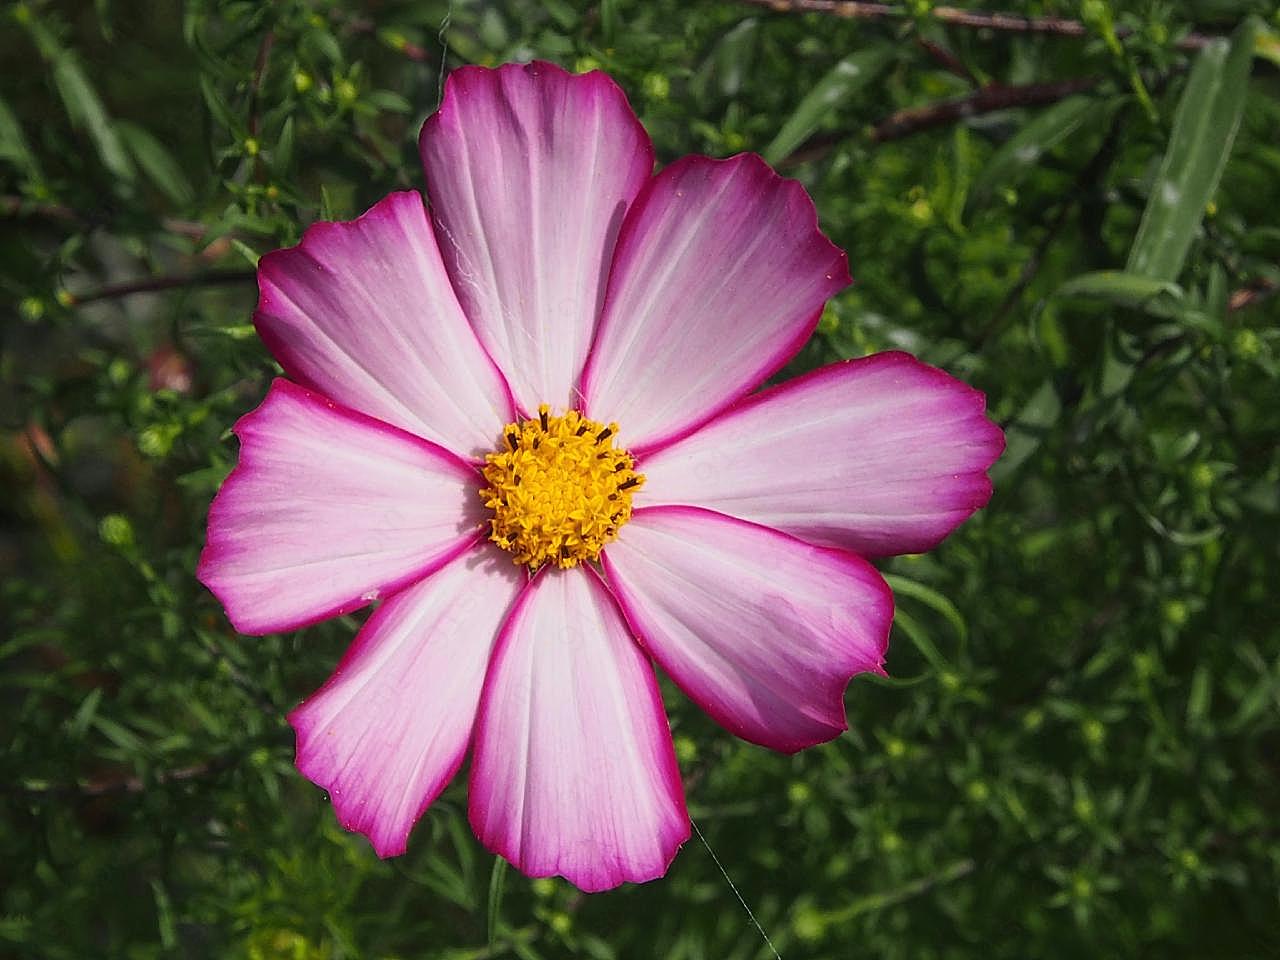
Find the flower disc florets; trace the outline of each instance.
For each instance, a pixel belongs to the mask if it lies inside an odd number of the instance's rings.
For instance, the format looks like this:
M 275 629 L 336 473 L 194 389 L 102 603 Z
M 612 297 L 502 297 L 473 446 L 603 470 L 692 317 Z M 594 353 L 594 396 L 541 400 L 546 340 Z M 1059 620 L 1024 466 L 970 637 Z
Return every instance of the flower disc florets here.
M 634 460 L 628 452 L 612 445 L 618 424 L 603 425 L 581 416 L 576 410 L 552 417 L 547 405 L 541 405 L 536 418 L 510 424 L 503 429 L 504 448 L 487 455 L 483 474 L 489 485 L 480 491 L 486 506 L 493 511 L 490 540 L 513 555 L 513 560 L 534 570 L 551 561 L 564 570 L 595 559 L 631 517 L 631 495 L 645 479 L 634 471 Z

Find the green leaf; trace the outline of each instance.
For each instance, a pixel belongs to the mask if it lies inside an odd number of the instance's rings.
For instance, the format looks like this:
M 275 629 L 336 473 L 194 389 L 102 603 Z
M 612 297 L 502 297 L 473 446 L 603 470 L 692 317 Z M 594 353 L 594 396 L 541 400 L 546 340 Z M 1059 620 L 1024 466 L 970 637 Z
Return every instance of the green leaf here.
M 1110 115 L 1111 105 L 1104 106 L 1091 96 L 1077 95 L 1065 99 L 1042 112 L 1028 122 L 993 154 L 977 177 L 971 190 L 969 206 L 971 210 L 985 204 L 996 189 L 1014 184 L 1035 167 L 1046 153 L 1075 133 L 1091 119 L 1096 122 Z
M 619 20 L 618 9 L 618 0 L 601 0 L 599 7 L 599 13 L 602 38 L 606 46 L 613 45 Z
M 752 69 L 759 32 L 759 21 L 753 17 L 748 17 L 735 25 L 722 35 L 700 67 L 694 81 L 694 86 L 703 97 L 712 92 L 713 87 L 718 87 L 718 93 L 725 97 L 733 97 L 741 90 L 745 78 Z
M 241 140 L 247 135 L 247 129 L 238 117 L 233 112 L 207 75 L 201 75 L 200 80 L 201 93 L 205 103 L 213 117 L 219 125 L 230 132 L 234 139 Z
M 136 179 L 136 170 L 116 127 L 113 123 L 96 91 L 72 54 L 62 50 L 53 62 L 53 79 L 72 124 L 87 131 L 104 166 L 108 171 L 125 184 L 130 184 Z
M 365 96 L 365 101 L 384 111 L 403 114 L 413 113 L 413 106 L 408 99 L 393 91 L 380 89 L 371 91 Z
M 1190 245 L 1225 168 L 1245 107 L 1254 43 L 1254 22 L 1248 19 L 1233 35 L 1230 41 L 1219 39 L 1210 42 L 1198 56 L 1177 109 L 1171 136 L 1125 267 L 1128 272 L 1172 282 L 1181 273 Z
M 116 128 L 133 157 L 148 179 L 172 201 L 181 206 L 189 205 L 194 200 L 194 192 L 183 170 L 165 146 L 144 128 L 124 121 L 116 123 Z
M 295 142 L 295 128 L 294 117 L 290 116 L 285 120 L 276 144 L 270 155 L 270 166 L 273 173 L 277 176 L 284 176 L 289 170 L 292 160 Z
M 90 691 L 77 709 L 68 726 L 68 735 L 71 740 L 78 740 L 82 738 L 94 719 L 103 695 L 103 688 L 97 687 Z
M 496 945 L 501 917 L 501 907 L 508 866 L 508 862 L 503 858 L 499 856 L 494 858 L 494 865 L 491 873 L 487 904 L 487 920 L 488 944 L 491 949 Z
M 1212 697 L 1211 674 L 1206 664 L 1200 664 L 1194 673 L 1191 681 L 1186 712 L 1187 727 L 1193 730 L 1200 730 L 1205 729 Z
M 892 62 L 894 54 L 891 48 L 885 46 L 859 51 L 840 60 L 803 98 L 784 123 L 773 140 L 763 151 L 763 156 L 770 164 L 776 164 L 786 157 L 815 131 L 839 104 L 855 94 L 873 80 Z
M 178 942 L 174 914 L 170 897 L 163 883 L 158 878 L 152 878 L 150 882 L 155 904 L 160 946 L 167 951 L 171 951 L 176 948 Z
M 946 659 L 942 655 L 919 622 L 899 608 L 895 610 L 893 625 L 902 632 L 921 654 L 930 665 L 939 673 L 949 672 L 950 666 Z
M 19 122 L 4 99 L 0 96 L 0 160 L 7 161 L 13 164 L 29 176 L 38 177 L 40 173 L 38 163 L 30 147 Z
M 967 628 L 963 616 L 954 604 L 946 597 L 937 591 L 923 584 L 898 575 L 884 573 L 884 578 L 893 591 L 896 597 L 909 597 L 927 605 L 944 618 L 955 632 L 962 645 L 967 641 Z
M 1122 271 L 1096 271 L 1077 276 L 1063 283 L 1053 295 L 1059 298 L 1097 301 L 1117 306 L 1143 310 L 1159 316 L 1172 316 L 1185 297 L 1183 290 L 1173 282 Z
M 341 67 L 344 62 L 344 58 L 341 46 L 333 35 L 324 27 L 307 32 L 302 38 L 300 45 L 302 49 L 310 54 L 313 58 L 326 60 L 334 66 Z
M 97 715 L 92 718 L 92 725 L 110 741 L 128 753 L 135 755 L 143 755 L 151 753 L 146 744 L 131 730 L 106 716 Z
M 573 6 L 564 0 L 542 0 L 541 6 L 553 19 L 562 30 L 569 31 L 575 29 L 578 19 L 578 13 L 574 10 Z

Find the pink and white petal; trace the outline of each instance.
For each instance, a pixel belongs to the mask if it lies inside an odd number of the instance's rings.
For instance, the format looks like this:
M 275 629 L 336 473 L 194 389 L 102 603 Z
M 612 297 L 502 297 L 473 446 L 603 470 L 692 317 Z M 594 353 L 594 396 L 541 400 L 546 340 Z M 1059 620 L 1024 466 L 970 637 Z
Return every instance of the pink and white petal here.
M 684 504 L 701 506 L 779 529 L 813 542 L 841 547 L 872 557 L 930 550 L 987 501 L 993 488 L 985 472 L 1004 450 L 1003 432 L 985 416 L 985 395 L 943 372 L 897 351 L 832 365 L 753 396 L 697 432 L 653 454 L 641 464 L 647 481 L 637 494 L 636 504 Z
M 527 577 L 506 558 L 488 546 L 479 546 L 457 557 L 425 579 L 388 599 L 370 616 L 325 687 L 292 712 L 288 720 L 297 732 L 297 766 L 304 775 L 328 792 L 342 826 L 366 835 L 381 858 L 404 853 L 412 827 L 456 773 L 467 750 L 490 655 L 500 627 Z
M 287 630 L 356 609 L 431 573 L 482 536 L 482 505 L 476 492 L 479 474 L 444 448 L 336 404 L 288 381 L 276 379 L 263 403 L 234 426 L 241 443 L 239 461 L 215 498 L 209 512 L 207 540 L 196 575 L 221 600 L 231 622 L 241 633 L 256 634 Z
M 263 340 L 291 377 L 351 408 L 407 430 L 465 456 L 478 456 L 492 447 L 503 424 L 512 420 L 513 408 L 505 382 L 476 339 L 452 289 L 421 196 L 415 192 L 392 193 L 355 221 L 313 224 L 298 246 L 269 253 L 259 263 L 260 298 L 254 321 Z
M 819 231 L 813 203 L 799 183 L 779 177 L 756 155 L 744 154 L 722 161 L 693 155 L 674 162 L 653 179 L 629 210 L 618 243 L 601 324 L 583 378 L 584 407 L 594 420 L 620 422 L 626 447 L 642 452 L 689 432 L 750 391 L 787 361 L 811 334 L 825 301 L 850 282 L 846 256 Z
M 876 570 L 856 554 L 814 546 L 775 530 L 688 506 L 639 509 L 603 555 L 607 580 L 641 642 L 679 687 L 729 731 L 751 742 L 789 753 L 832 739 L 847 728 L 843 697 L 851 677 L 863 671 L 880 672 L 893 612 L 892 593 Z
M 489 68 L 465 66 L 449 74 L 441 107 L 425 124 L 419 141 L 435 223 L 454 287 L 482 343 L 505 374 L 517 401 L 529 412 L 544 402 L 561 409 L 576 405 L 576 386 L 592 339 L 623 214 L 652 172 L 653 148 L 619 87 L 602 72 L 574 76 L 553 64 L 538 62 Z
M 485 686 L 475 736 L 470 785 L 470 820 L 483 845 L 534 877 L 561 875 L 585 891 L 592 892 L 661 876 L 690 831 L 669 729 L 651 666 L 634 641 L 617 605 L 594 571 L 586 567 L 564 571 L 544 567 L 522 594 L 502 631 Z

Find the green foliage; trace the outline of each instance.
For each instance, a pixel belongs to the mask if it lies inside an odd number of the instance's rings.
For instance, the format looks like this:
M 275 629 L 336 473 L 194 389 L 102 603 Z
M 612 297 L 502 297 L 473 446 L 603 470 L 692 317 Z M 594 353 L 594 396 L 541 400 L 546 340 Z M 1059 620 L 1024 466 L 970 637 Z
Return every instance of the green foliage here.
M 1276 20 L 1268 1 L 1019 3 L 1020 12 L 1084 18 L 1084 37 L 976 30 L 935 17 L 928 2 L 866 21 L 784 12 L 732 0 L 690 5 L 676 0 L 395 0 L 369 5 L 324 0 L 55 3 L 29 0 L 0 7 L 0 287 L 3 291 L 0 598 L 0 956 L 326 958 L 770 957 L 706 849 L 692 840 L 662 881 L 592 897 L 497 866 L 470 835 L 460 783 L 425 815 L 404 857 L 384 862 L 338 826 L 322 794 L 295 772 L 285 713 L 324 680 L 359 624 L 352 616 L 276 638 L 239 638 L 193 575 L 207 504 L 236 457 L 228 427 L 261 397 L 276 368 L 250 327 L 256 260 L 319 218 L 350 218 L 390 190 L 421 187 L 415 135 L 439 99 L 441 67 L 538 57 L 611 72 L 626 89 L 665 162 L 688 152 L 762 151 L 811 190 L 829 235 L 849 252 L 857 284 L 834 300 L 790 374 L 838 358 L 901 346 L 980 385 L 1010 438 L 991 504 L 934 553 L 885 562 L 899 601 L 888 679 L 857 679 L 849 691 L 850 734 L 791 758 L 736 742 L 671 690 L 668 702 L 694 819 L 784 957 L 1273 956 L 1280 939 L 1280 602 L 1280 334 L 1280 166 Z M 883 120 L 974 94 L 1085 77 L 1094 85 L 1040 105 L 986 103 L 904 136 L 885 136 Z M 1196 49 L 1191 33 L 1232 38 Z

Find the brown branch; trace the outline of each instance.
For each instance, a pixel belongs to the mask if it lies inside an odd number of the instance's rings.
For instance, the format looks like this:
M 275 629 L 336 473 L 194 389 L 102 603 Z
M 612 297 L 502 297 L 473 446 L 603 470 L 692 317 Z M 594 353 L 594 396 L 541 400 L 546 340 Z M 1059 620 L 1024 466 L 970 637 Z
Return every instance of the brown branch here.
M 973 116 L 1016 107 L 1042 106 L 1091 89 L 1099 83 L 1099 78 L 1087 77 L 1063 81 L 1012 86 L 993 84 L 963 97 L 898 111 L 878 124 L 872 132 L 872 140 L 877 143 L 900 139 L 928 129 L 956 122 Z
M 979 81 L 964 63 L 949 50 L 934 42 L 917 36 L 915 43 L 945 70 L 975 86 L 979 86 Z
M 260 98 L 261 88 L 269 62 L 271 51 L 275 41 L 274 30 L 268 30 L 261 41 L 255 61 L 250 89 L 249 128 L 250 135 L 254 137 L 258 136 Z
M 928 16 L 945 25 L 1012 33 L 1035 34 L 1076 38 L 1090 35 L 1087 26 L 1079 21 L 1053 16 L 1030 16 L 941 6 L 930 9 Z M 907 20 L 912 18 L 908 10 L 891 4 L 853 0 L 740 0 L 745 3 L 781 13 L 820 13 L 848 19 L 875 19 Z M 1178 49 L 1191 51 L 1201 49 L 1218 38 L 1208 35 L 1189 33 L 1174 44 Z M 1116 35 L 1123 39 L 1133 32 L 1128 28 L 1116 27 Z
M 85 294 L 65 294 L 61 301 L 66 306 L 78 306 L 93 302 L 114 299 L 139 293 L 151 293 L 180 288 L 231 285 L 254 281 L 257 271 L 247 270 L 234 270 L 191 275 L 161 276 L 139 280 L 107 285 Z
M 15 195 L 2 195 L 0 199 L 0 216 L 17 218 L 34 217 L 63 222 L 85 230 L 107 226 L 107 218 L 84 213 L 61 204 L 31 201 Z M 186 237 L 197 241 L 203 239 L 209 229 L 206 225 L 195 221 L 164 217 L 160 219 L 160 227 L 166 232 Z
M 145 792 L 149 786 L 160 786 L 205 778 L 219 774 L 233 767 L 240 759 L 239 753 L 216 758 L 206 762 L 159 772 L 147 780 L 132 774 L 103 777 L 73 784 L 18 784 L 15 791 L 28 796 L 95 798 L 123 794 L 137 794 Z

